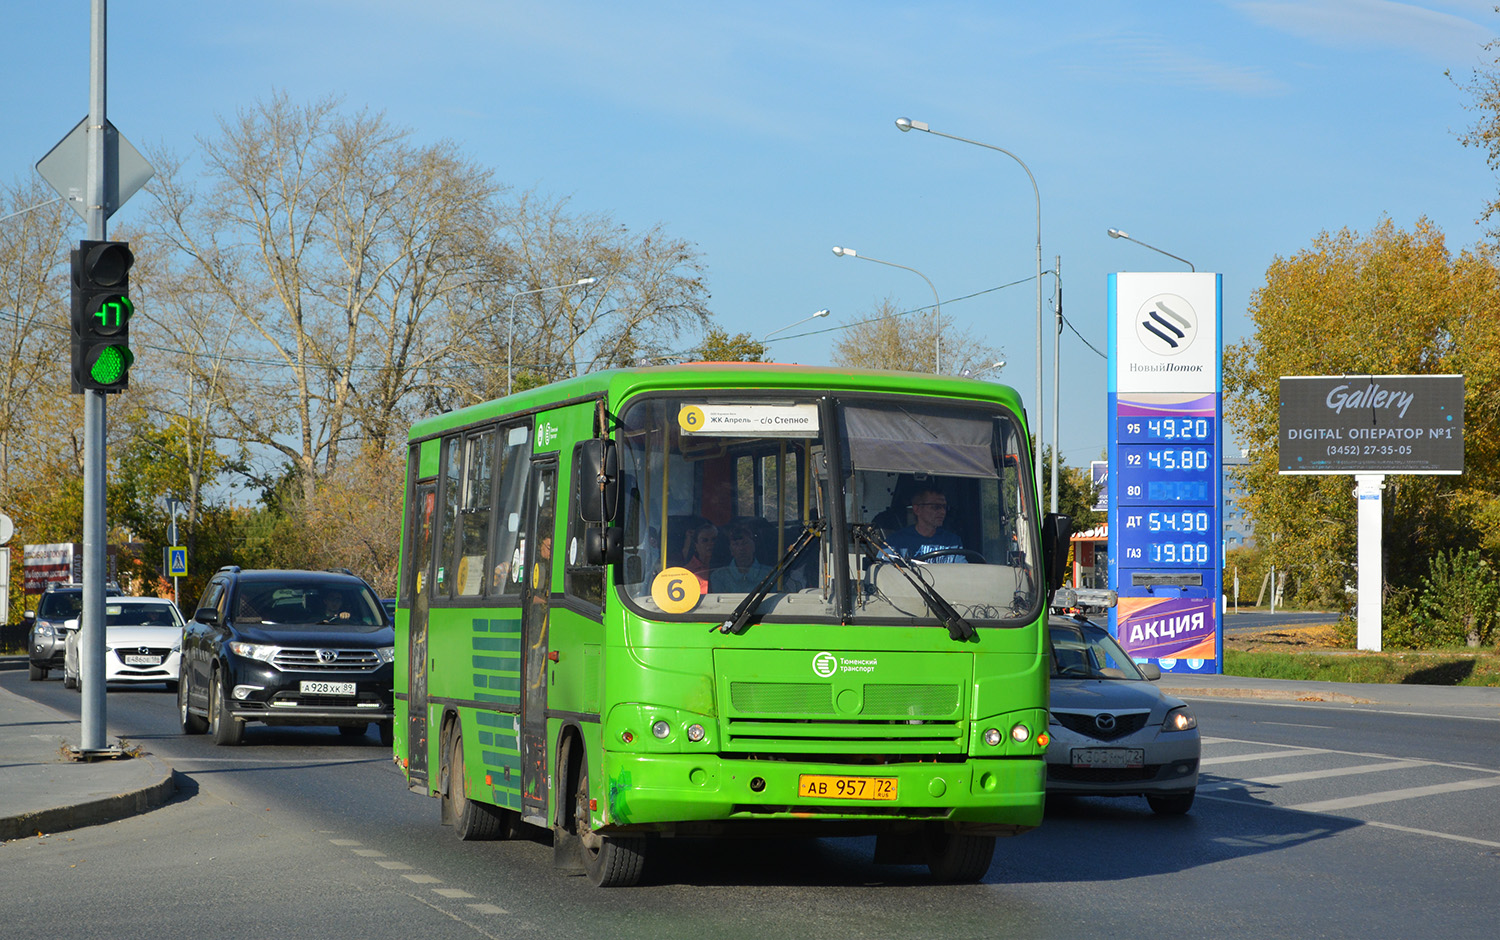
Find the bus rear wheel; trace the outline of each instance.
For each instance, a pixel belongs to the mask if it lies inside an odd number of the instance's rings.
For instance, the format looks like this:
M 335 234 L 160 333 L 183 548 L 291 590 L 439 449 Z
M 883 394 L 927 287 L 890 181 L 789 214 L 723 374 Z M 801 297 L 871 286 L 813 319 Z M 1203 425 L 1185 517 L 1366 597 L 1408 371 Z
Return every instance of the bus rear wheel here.
M 464 841 L 485 841 L 511 838 L 513 834 L 513 815 L 507 810 L 485 803 L 477 802 L 469 798 L 462 734 L 456 726 L 449 740 L 448 759 L 448 782 L 442 797 L 442 812 L 444 819 L 452 819 L 457 838 Z
M 970 883 L 980 881 L 990 868 L 995 848 L 995 837 L 943 832 L 940 828 L 929 831 L 927 841 L 928 869 L 936 880 L 949 883 Z
M 593 831 L 591 822 L 587 759 L 585 754 L 579 761 L 576 775 L 573 824 L 579 841 L 579 850 L 587 876 L 596 887 L 628 887 L 638 884 L 643 873 L 646 851 L 646 838 L 639 836 L 606 836 Z

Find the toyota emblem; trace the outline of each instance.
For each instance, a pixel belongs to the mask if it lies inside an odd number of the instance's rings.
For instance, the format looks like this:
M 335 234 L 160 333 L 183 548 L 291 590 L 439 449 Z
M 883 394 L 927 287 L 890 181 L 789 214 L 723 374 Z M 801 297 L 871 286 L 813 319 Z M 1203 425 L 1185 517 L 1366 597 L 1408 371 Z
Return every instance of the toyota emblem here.
M 327 664 L 335 662 L 338 657 L 338 651 L 329 649 L 319 649 L 315 652 L 320 663 Z

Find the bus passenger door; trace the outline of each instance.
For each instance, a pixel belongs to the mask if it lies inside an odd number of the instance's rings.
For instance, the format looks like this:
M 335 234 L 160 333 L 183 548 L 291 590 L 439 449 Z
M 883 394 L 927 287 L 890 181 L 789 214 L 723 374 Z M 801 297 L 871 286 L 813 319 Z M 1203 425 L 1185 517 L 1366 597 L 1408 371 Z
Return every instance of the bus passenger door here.
M 553 549 L 557 468 L 555 456 L 533 463 L 532 488 L 528 511 L 528 534 L 522 616 L 522 676 L 521 713 L 522 817 L 535 824 L 547 826 L 548 783 L 548 746 L 546 730 L 547 678 L 546 666 L 549 649 L 549 606 L 552 589 Z
M 430 601 L 433 587 L 432 563 L 436 498 L 436 481 L 417 483 L 414 493 L 414 510 L 411 515 L 409 539 L 411 565 L 408 572 L 410 605 L 408 624 L 408 667 L 407 766 L 409 787 L 425 791 L 428 781 L 428 625 Z

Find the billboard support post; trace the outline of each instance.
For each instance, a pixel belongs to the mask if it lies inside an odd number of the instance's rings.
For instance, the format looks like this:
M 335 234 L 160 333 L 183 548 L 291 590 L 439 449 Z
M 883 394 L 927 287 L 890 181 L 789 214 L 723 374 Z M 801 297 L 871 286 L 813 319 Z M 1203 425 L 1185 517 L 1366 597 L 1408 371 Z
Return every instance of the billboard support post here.
M 1364 651 L 1380 652 L 1382 648 L 1382 598 L 1383 516 L 1382 511 L 1384 474 L 1359 474 L 1355 476 L 1355 494 L 1358 500 L 1357 523 L 1357 649 Z

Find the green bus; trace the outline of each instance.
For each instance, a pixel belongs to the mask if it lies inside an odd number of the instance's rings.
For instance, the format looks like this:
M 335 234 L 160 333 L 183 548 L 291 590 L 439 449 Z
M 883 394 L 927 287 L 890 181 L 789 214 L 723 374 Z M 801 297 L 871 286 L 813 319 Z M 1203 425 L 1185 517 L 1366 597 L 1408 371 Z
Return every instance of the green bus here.
M 875 862 L 925 864 L 939 880 L 976 881 L 989 870 L 996 836 L 1019 834 L 1040 824 L 1044 798 L 1048 663 L 1045 618 L 1048 595 L 1060 582 L 1068 543 L 1067 518 L 1039 515 L 1023 409 L 1014 389 L 964 378 L 753 363 L 701 363 L 599 372 L 425 419 L 410 430 L 397 617 L 395 757 L 413 791 L 440 798 L 441 818 L 462 839 L 509 838 L 527 824 L 552 831 L 555 864 L 606 886 L 635 884 L 654 845 L 664 837 L 875 836 Z

